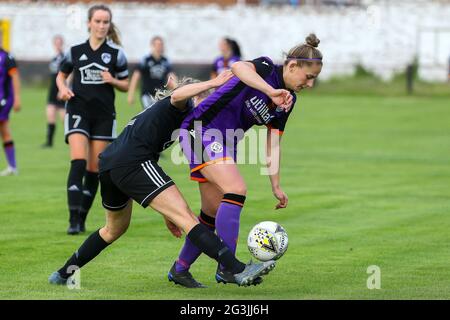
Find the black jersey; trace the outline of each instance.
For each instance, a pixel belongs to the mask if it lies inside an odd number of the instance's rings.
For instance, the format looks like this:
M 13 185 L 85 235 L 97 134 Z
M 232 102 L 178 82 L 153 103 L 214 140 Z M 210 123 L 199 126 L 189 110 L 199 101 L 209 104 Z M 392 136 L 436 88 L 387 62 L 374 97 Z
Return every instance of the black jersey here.
M 145 55 L 137 67 L 141 74 L 142 79 L 141 84 L 141 95 L 147 94 L 154 95 L 156 89 L 162 88 L 166 83 L 169 75 L 172 71 L 172 67 L 167 58 L 163 57 L 157 60 L 151 55 Z
M 49 64 L 49 68 L 50 76 L 55 79 L 60 68 L 60 65 L 64 57 L 64 53 L 60 53 L 53 57 Z
M 113 77 L 120 79 L 128 79 L 127 59 L 122 48 L 110 41 L 105 41 L 98 49 L 94 51 L 88 41 L 71 47 L 66 54 L 60 66 L 60 71 L 67 74 L 73 73 L 72 90 L 75 96 L 69 100 L 68 106 L 78 109 L 85 109 L 78 111 L 88 113 L 94 116 L 100 116 L 105 113 L 110 114 L 115 114 L 114 101 L 115 95 L 113 86 L 103 81 L 101 74 L 102 71 L 109 71 Z
M 56 83 L 56 79 L 58 72 L 60 68 L 60 65 L 64 57 L 64 53 L 60 53 L 53 57 L 49 64 L 49 68 L 50 84 L 48 95 L 48 102 L 49 104 L 53 104 L 57 106 L 64 106 L 65 102 L 57 98 L 58 89 Z
M 134 165 L 150 160 L 157 161 L 161 152 L 171 146 L 177 137 L 173 134 L 180 126 L 184 118 L 193 108 L 193 104 L 192 100 L 188 100 L 185 111 L 181 111 L 175 107 L 170 102 L 170 97 L 167 97 L 157 102 L 150 108 L 146 109 L 131 119 L 117 139 L 104 150 L 99 157 L 100 159 L 99 164 L 101 172 L 109 170 L 118 167 Z

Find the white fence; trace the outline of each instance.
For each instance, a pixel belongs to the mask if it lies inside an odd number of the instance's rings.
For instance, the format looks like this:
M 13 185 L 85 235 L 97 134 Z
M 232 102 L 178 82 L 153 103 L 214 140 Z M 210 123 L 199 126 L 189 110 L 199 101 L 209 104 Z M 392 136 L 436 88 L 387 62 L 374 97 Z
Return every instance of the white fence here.
M 196 7 L 192 6 L 172 7 L 153 5 L 144 6 L 135 4 L 112 4 L 113 20 L 120 28 L 124 47 L 130 61 L 136 61 L 149 50 L 149 39 L 156 34 L 166 38 L 166 54 L 173 62 L 188 63 L 208 63 L 218 54 L 217 42 L 223 36 L 229 36 L 237 39 L 247 60 L 264 54 L 280 61 L 284 52 L 303 40 L 308 33 L 315 32 L 321 40 L 320 48 L 324 55 L 325 66 L 322 77 L 327 78 L 332 76 L 351 73 L 357 63 L 386 79 L 404 68 L 418 55 L 420 64 L 419 72 L 423 79 L 443 81 L 447 79 L 448 61 L 450 54 L 450 7 L 449 3 L 405 2 L 375 2 L 363 8 L 309 7 L 283 7 L 277 8 L 238 6 L 223 8 L 216 6 Z M 87 6 L 79 4 L 69 6 L 37 3 L 18 3 L 0 3 L 0 19 L 11 20 L 11 48 L 16 57 L 23 60 L 47 60 L 52 56 L 51 37 L 55 34 L 63 34 L 68 44 L 84 41 L 87 37 L 86 22 Z

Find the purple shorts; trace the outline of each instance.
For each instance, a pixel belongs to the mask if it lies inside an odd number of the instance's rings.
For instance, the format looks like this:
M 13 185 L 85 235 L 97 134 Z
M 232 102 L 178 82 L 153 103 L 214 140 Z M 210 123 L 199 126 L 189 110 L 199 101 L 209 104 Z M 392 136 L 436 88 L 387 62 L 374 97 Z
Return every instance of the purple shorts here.
M 12 98 L 7 100 L 0 100 L 0 103 L 6 105 L 0 105 L 0 121 L 7 121 L 9 118 L 9 114 L 12 108 L 13 104 Z
M 207 179 L 201 174 L 200 170 L 205 167 L 211 164 L 227 160 L 234 160 L 236 163 L 237 147 L 237 143 L 233 141 L 228 143 L 219 137 L 211 135 L 207 133 L 201 133 L 201 129 L 193 130 L 184 130 L 182 129 L 180 133 L 180 144 L 184 154 L 189 161 L 190 169 L 190 174 L 191 180 L 202 182 L 207 182 Z

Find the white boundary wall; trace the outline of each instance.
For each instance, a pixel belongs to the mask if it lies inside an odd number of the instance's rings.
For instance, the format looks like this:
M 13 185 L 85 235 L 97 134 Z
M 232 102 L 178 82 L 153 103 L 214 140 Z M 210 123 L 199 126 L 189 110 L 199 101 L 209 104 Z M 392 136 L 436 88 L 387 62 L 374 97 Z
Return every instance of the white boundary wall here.
M 331 76 L 352 73 L 355 64 L 359 63 L 386 79 L 390 78 L 394 72 L 401 70 L 418 54 L 420 59 L 420 76 L 428 80 L 446 80 L 450 53 L 450 4 L 429 3 L 422 1 L 399 3 L 395 1 L 385 2 L 375 1 L 365 8 L 303 7 L 297 8 L 287 7 L 275 8 L 238 6 L 223 8 L 216 6 L 197 7 L 193 6 L 169 7 L 154 5 L 112 4 L 113 20 L 121 31 L 124 47 L 130 61 L 137 61 L 147 52 L 150 37 L 161 34 L 166 40 L 166 54 L 173 62 L 186 63 L 209 63 L 218 53 L 217 45 L 219 38 L 226 35 L 236 38 L 241 45 L 245 60 L 265 54 L 281 62 L 282 53 L 303 40 L 309 32 L 315 32 L 322 41 L 319 47 L 325 55 L 325 67 L 320 77 L 327 78 Z M 52 56 L 51 37 L 55 34 L 62 34 L 70 44 L 83 41 L 87 38 L 86 23 L 87 6 L 79 4 L 69 6 L 44 3 L 0 3 L 0 19 L 10 19 L 12 26 L 12 51 L 19 60 L 47 60 Z

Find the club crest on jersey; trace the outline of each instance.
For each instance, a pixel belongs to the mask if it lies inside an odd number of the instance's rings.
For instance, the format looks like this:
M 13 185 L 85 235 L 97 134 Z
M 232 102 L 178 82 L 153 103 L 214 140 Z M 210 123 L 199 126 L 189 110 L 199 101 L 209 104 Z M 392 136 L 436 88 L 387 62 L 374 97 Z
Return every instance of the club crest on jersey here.
M 223 151 L 223 145 L 218 142 L 213 142 L 210 146 L 211 151 L 213 151 L 215 153 L 219 153 Z
M 107 53 L 102 53 L 101 58 L 104 63 L 107 64 L 111 61 L 111 54 Z
M 104 82 L 103 78 L 101 74 L 104 70 L 105 71 L 109 69 L 105 67 L 96 63 L 92 63 L 80 68 L 79 69 L 79 70 L 81 74 L 81 83 L 86 84 L 103 84 Z

